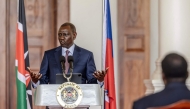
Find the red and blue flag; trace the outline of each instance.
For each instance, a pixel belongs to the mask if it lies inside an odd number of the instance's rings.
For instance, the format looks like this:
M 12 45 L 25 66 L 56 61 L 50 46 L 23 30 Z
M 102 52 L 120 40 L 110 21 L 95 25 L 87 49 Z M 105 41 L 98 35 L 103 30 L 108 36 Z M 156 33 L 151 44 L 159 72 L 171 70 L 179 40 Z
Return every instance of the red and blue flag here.
M 109 0 L 104 0 L 103 23 L 103 68 L 105 69 L 109 67 L 109 69 L 105 77 L 104 84 L 105 91 L 104 92 L 105 97 L 104 105 L 105 109 L 116 109 L 116 103 L 115 88 L 114 71 L 114 66 L 113 51 L 112 34 L 111 17 L 110 11 L 110 7 Z

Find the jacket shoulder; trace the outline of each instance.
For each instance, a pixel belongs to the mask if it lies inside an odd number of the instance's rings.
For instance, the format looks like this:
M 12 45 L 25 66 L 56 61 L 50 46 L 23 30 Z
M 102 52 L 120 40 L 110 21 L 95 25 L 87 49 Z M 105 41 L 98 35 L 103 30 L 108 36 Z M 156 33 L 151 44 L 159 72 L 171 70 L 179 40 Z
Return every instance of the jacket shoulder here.
M 87 53 L 94 54 L 92 52 L 84 48 L 77 46 L 76 45 L 76 49 L 80 50 L 82 53 Z
M 45 53 L 52 53 L 61 49 L 60 45 L 59 47 L 56 47 L 45 51 Z

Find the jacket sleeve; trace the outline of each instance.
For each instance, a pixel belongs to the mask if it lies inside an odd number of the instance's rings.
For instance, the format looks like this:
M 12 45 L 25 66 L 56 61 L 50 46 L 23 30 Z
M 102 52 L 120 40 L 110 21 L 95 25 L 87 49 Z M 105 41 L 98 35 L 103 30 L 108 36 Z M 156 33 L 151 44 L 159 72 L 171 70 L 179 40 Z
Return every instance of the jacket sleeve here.
M 42 75 L 41 79 L 40 80 L 40 84 L 48 84 L 49 82 L 49 70 L 48 66 L 49 64 L 48 59 L 47 52 L 44 52 L 44 56 L 40 67 L 40 72 Z
M 87 62 L 86 72 L 87 82 L 89 84 L 97 84 L 97 80 L 93 75 L 94 71 L 95 73 L 96 68 L 94 60 L 93 54 L 94 53 L 90 52 Z

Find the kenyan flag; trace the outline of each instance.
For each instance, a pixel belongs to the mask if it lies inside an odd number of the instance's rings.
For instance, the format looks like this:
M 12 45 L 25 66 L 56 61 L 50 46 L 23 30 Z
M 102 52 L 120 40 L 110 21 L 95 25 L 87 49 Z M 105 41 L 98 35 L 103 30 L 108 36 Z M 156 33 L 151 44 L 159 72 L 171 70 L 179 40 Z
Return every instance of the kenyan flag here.
M 32 95 L 30 79 L 31 80 L 29 73 L 27 69 L 28 66 L 29 68 L 29 58 L 28 49 L 27 34 L 26 21 L 25 17 L 25 13 L 24 0 L 18 0 L 18 17 L 17 26 L 16 43 L 16 55 L 15 66 L 16 74 L 17 92 L 17 109 L 32 109 Z

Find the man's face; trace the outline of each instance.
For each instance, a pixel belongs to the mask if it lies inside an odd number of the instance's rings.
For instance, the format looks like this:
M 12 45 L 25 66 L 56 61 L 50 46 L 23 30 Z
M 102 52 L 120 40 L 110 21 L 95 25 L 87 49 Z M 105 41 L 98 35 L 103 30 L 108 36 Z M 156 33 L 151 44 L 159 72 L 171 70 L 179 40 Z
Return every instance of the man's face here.
M 76 37 L 77 33 L 73 33 L 73 32 L 70 27 L 71 26 L 64 26 L 60 28 L 58 32 L 58 39 L 60 43 L 61 46 L 67 48 L 71 47 L 73 44 Z

